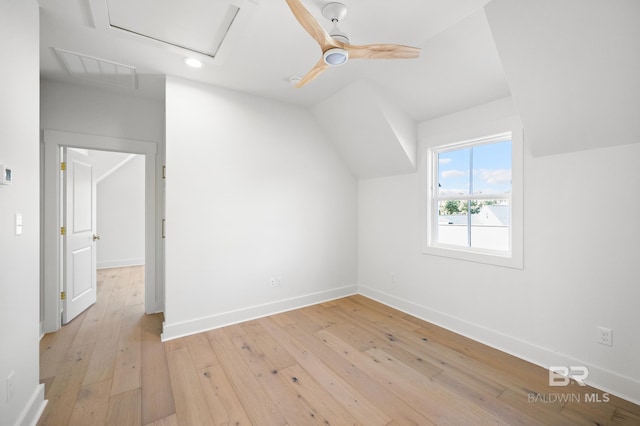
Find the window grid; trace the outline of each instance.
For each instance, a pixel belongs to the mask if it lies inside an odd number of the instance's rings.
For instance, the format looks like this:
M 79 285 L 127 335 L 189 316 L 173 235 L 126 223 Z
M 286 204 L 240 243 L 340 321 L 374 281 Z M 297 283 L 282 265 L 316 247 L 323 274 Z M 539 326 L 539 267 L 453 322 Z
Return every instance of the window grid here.
M 473 232 L 471 202 L 475 200 L 481 201 L 486 200 L 506 201 L 509 207 L 509 218 L 512 214 L 511 209 L 512 208 L 511 191 L 498 193 L 474 193 L 474 148 L 495 143 L 511 141 L 512 137 L 511 131 L 497 135 L 462 142 L 439 149 L 432 150 L 431 157 L 432 161 L 431 192 L 431 229 L 432 236 L 430 246 L 504 256 L 510 256 L 512 248 L 512 235 L 511 222 L 508 227 L 508 246 L 506 250 L 501 250 L 473 247 Z M 453 194 L 441 193 L 439 185 L 440 179 L 440 168 L 439 164 L 440 154 L 456 151 L 468 149 L 469 153 L 468 169 L 469 181 L 468 193 L 461 193 Z M 467 242 L 466 246 L 443 243 L 439 241 L 439 230 L 440 226 L 439 219 L 440 202 L 461 201 L 467 204 L 466 222 L 467 234 Z

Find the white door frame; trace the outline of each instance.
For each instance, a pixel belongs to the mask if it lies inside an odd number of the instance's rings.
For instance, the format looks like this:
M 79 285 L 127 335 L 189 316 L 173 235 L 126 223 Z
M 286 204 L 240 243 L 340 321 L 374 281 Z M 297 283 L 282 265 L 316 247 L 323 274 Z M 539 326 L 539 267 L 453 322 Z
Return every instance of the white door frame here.
M 43 252 L 44 258 L 43 269 L 44 292 L 41 296 L 43 308 L 43 333 L 54 332 L 61 328 L 60 304 L 61 278 L 62 274 L 61 261 L 62 252 L 60 234 L 61 213 L 60 202 L 60 147 L 66 147 L 121 152 L 145 155 L 145 313 L 161 312 L 164 308 L 164 292 L 162 276 L 160 238 L 157 238 L 159 227 L 156 215 L 157 147 L 156 143 L 145 141 L 75 133 L 44 129 L 44 225 Z

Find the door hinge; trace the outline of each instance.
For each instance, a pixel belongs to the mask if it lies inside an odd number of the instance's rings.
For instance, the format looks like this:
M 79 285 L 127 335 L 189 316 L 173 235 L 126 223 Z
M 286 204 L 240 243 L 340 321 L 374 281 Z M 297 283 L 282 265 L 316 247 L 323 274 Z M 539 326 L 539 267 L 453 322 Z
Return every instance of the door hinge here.
M 60 165 L 60 170 L 62 171 L 66 171 L 67 167 L 66 162 L 61 162 Z
M 162 168 L 162 178 L 165 179 L 166 179 L 166 165 L 163 165 Z
M 62 291 L 60 294 L 60 298 L 61 300 L 65 300 L 66 298 L 66 292 Z
M 64 236 L 65 234 L 66 236 L 66 229 L 63 225 L 60 229 L 60 235 Z

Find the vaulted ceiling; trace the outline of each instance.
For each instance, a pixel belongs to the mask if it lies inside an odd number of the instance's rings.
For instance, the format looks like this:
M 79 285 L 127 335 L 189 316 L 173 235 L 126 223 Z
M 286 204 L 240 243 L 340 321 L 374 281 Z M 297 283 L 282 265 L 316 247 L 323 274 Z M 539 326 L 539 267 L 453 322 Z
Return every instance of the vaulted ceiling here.
M 68 77 L 54 48 L 61 49 L 135 67 L 139 74 L 172 75 L 304 106 L 313 106 L 358 80 L 365 82 L 396 103 L 415 120 L 420 121 L 506 96 L 509 92 L 483 9 L 488 0 L 399 0 L 392 2 L 383 0 L 345 1 L 349 13 L 339 26 L 355 44 L 392 43 L 422 47 L 419 59 L 393 60 L 353 60 L 342 66 L 327 71 L 310 84 L 300 89 L 293 88 L 288 78 L 306 74 L 320 58 L 320 49 L 297 21 L 284 0 L 189 0 L 41 0 L 41 73 L 48 78 L 63 79 Z M 150 38 L 161 38 L 202 51 L 217 41 L 229 9 L 240 8 L 214 58 L 198 54 Z M 303 0 L 303 4 L 327 30 L 331 24 L 320 12 L 327 0 Z M 184 56 L 197 56 L 205 63 L 201 69 L 187 68 L 182 61 Z M 140 81 L 141 91 L 146 89 L 143 76 Z M 149 38 L 133 32 L 149 32 Z
M 66 51 L 104 60 L 104 68 L 120 67 L 126 84 L 129 66 L 138 74 L 136 89 L 97 81 L 90 83 L 141 96 L 162 96 L 166 74 L 310 108 L 358 178 L 410 172 L 415 169 L 415 124 L 511 95 L 524 124 L 528 148 L 536 156 L 636 142 L 640 141 L 640 5 L 637 0 L 396 0 L 344 0 L 349 12 L 339 28 L 350 36 L 352 44 L 391 43 L 420 47 L 423 51 L 418 59 L 384 60 L 350 60 L 347 64 L 328 70 L 299 90 L 290 85 L 289 77 L 302 76 L 320 59 L 320 49 L 293 16 L 285 0 L 120 0 L 41 0 L 41 74 L 45 78 L 78 82 L 63 66 Z M 327 30 L 331 25 L 320 13 L 327 0 L 301 0 L 305 7 Z M 205 65 L 199 69 L 188 68 L 182 61 L 185 56 L 197 56 Z M 358 131 L 346 132 L 361 114 L 371 118 Z
M 535 0 L 494 0 L 485 7 L 488 19 L 513 97 L 521 115 L 533 155 L 545 155 L 640 142 L 640 0 Z

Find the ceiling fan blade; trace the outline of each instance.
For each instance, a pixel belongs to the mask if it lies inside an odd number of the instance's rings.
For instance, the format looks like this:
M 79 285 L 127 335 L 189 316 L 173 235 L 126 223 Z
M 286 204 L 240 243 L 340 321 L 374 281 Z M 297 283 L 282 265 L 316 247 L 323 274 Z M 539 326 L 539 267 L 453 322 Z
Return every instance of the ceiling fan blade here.
M 392 59 L 415 58 L 419 56 L 421 49 L 414 47 L 390 44 L 373 44 L 364 46 L 352 45 L 345 45 L 344 47 L 348 52 L 350 59 Z
M 296 18 L 302 26 L 319 44 L 323 52 L 329 48 L 338 47 L 338 46 L 335 42 L 318 22 L 313 17 L 309 12 L 302 4 L 300 0 L 286 0 L 289 7 Z
M 300 88 L 313 80 L 325 70 L 329 65 L 325 63 L 322 57 L 319 62 L 295 85 L 296 88 Z

